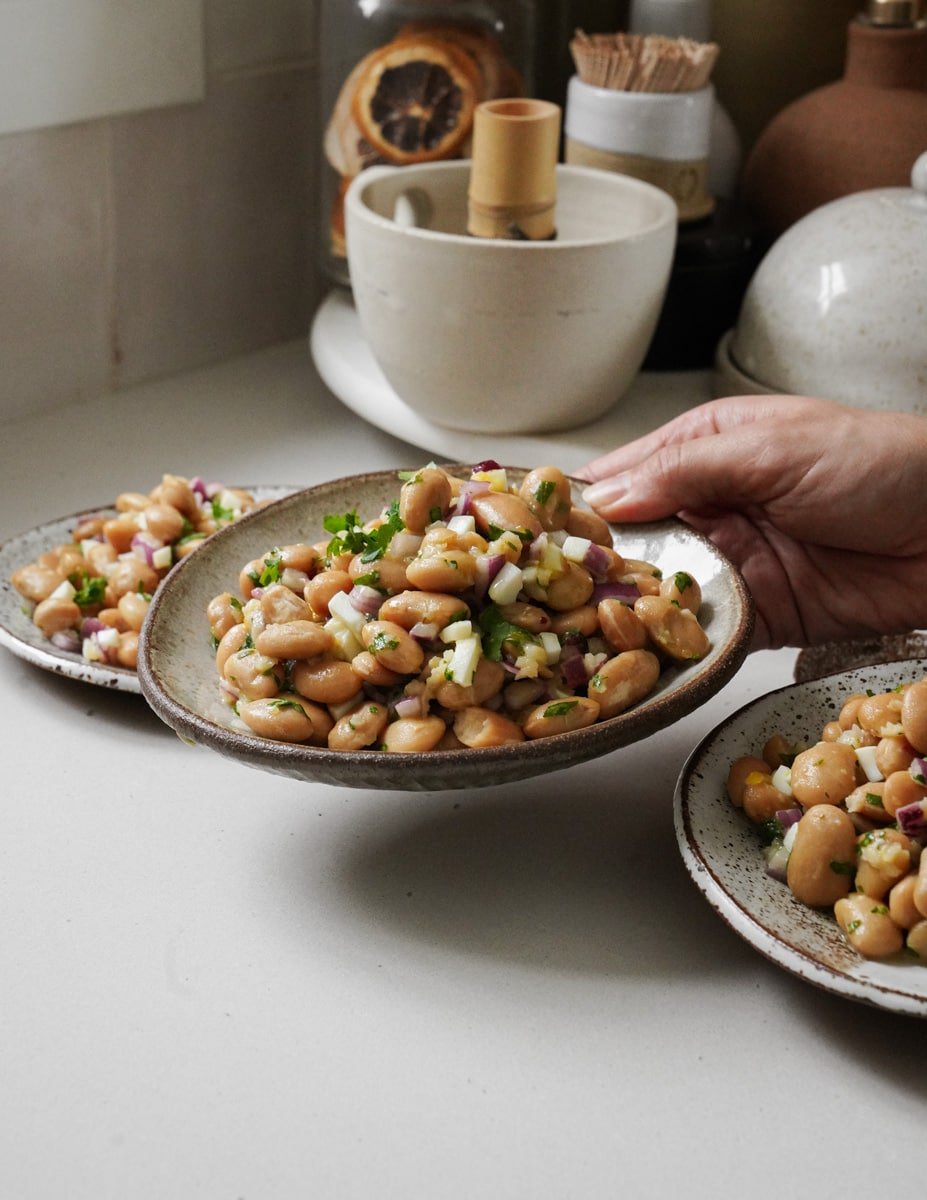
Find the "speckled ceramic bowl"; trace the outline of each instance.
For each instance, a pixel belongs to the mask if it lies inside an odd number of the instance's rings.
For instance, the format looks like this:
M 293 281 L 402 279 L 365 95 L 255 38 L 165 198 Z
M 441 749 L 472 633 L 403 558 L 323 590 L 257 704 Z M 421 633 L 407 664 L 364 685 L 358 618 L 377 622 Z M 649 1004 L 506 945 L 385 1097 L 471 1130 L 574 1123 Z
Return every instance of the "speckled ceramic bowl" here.
M 819 396 L 872 408 L 927 414 L 927 338 L 924 333 L 924 314 L 927 297 L 927 156 L 923 154 L 914 166 L 911 188 L 882 188 L 856 193 L 825 204 L 796 223 L 775 242 L 755 272 L 743 300 L 736 326 L 719 343 L 712 385 L 715 395 L 785 393 Z
M 143 693 L 159 716 L 185 740 L 199 743 L 247 765 L 291 777 L 351 787 L 418 791 L 487 786 L 567 768 L 653 734 L 702 704 L 734 675 L 749 650 L 753 621 L 753 606 L 741 577 L 708 540 L 677 521 L 615 530 L 615 544 L 629 557 L 651 561 L 667 571 L 686 571 L 699 581 L 703 594 L 702 619 L 713 646 L 701 662 L 665 671 L 653 693 L 633 710 L 578 732 L 492 749 L 390 755 L 377 751 L 343 752 L 267 740 L 254 736 L 221 699 L 205 613 L 208 601 L 222 590 L 235 590 L 240 568 L 275 544 L 320 540 L 325 515 L 356 509 L 361 515 L 377 513 L 398 495 L 397 472 L 393 470 L 332 481 L 296 494 L 223 530 L 175 569 L 155 597 L 140 643 L 139 674 Z M 517 481 L 525 472 L 509 467 L 509 478 Z M 575 483 L 576 497 L 584 485 Z
M 849 693 L 870 688 L 878 692 L 927 674 L 927 658 L 861 668 L 782 688 L 749 703 L 720 724 L 693 752 L 680 775 L 675 796 L 676 834 L 685 865 L 710 904 L 739 935 L 776 964 L 827 991 L 903 1013 L 927 1017 L 927 967 L 903 957 L 883 962 L 863 959 L 849 947 L 831 914 L 810 908 L 796 901 L 785 884 L 768 877 L 757 831 L 727 797 L 724 783 L 732 760 L 759 750 L 773 733 L 781 733 L 791 740 L 812 742 Z

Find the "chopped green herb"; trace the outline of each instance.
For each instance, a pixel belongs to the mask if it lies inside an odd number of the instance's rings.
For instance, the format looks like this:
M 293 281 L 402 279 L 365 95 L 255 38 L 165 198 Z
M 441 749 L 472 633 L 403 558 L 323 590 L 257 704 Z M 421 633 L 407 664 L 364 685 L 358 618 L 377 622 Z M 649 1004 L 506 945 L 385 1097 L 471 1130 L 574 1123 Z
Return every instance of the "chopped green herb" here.
M 212 517 L 217 521 L 230 521 L 234 519 L 235 515 L 234 510 L 223 507 L 219 496 L 217 495 L 211 500 L 211 509 Z
M 498 661 L 502 659 L 503 646 L 507 643 L 513 643 L 519 653 L 529 644 L 539 644 L 539 638 L 527 630 L 506 620 L 496 605 L 490 603 L 480 615 L 478 623 L 482 634 L 482 649 L 485 657 Z
M 857 931 L 860 927 L 862 923 L 859 919 L 851 921 L 848 925 L 846 932 L 850 934 Z
M 443 509 L 439 506 L 433 506 L 429 511 L 429 519 L 431 523 L 433 523 L 441 521 L 443 516 Z
M 280 550 L 275 546 L 263 560 L 263 568 L 259 571 L 256 582 L 261 587 L 266 587 L 279 581 L 281 573 Z
M 605 686 L 605 678 L 599 673 L 595 673 L 590 679 L 588 685 L 588 689 L 593 690 L 604 690 Z
M 560 717 L 565 715 L 578 705 L 578 700 L 568 700 L 558 701 L 548 705 L 543 714 L 544 718 L 553 718 Z
M 406 470 L 397 472 L 397 478 L 402 482 L 415 483 L 420 482 L 422 477 L 420 472 L 414 471 L 404 471 Z
M 229 606 L 239 612 L 243 611 L 242 610 L 242 605 L 239 599 L 234 596 L 229 596 Z
M 368 645 L 368 649 L 375 654 L 382 651 L 389 650 L 394 650 L 398 648 L 399 644 L 397 639 L 389 636 L 387 632 L 383 631 L 374 635 Z
M 554 491 L 556 486 L 554 482 L 550 480 L 542 480 L 539 484 L 535 492 L 535 498 L 538 504 L 542 506 L 547 503 Z
M 693 585 L 693 579 L 687 572 L 677 572 L 674 576 L 674 584 L 678 592 L 682 592 Z
M 831 860 L 829 864 L 831 870 L 836 874 L 851 875 L 855 872 L 855 867 L 852 863 L 840 860 Z
M 75 604 L 82 608 L 103 603 L 106 586 L 106 578 L 99 576 L 92 576 L 84 579 L 80 587 L 78 587 L 73 598 Z
M 876 793 L 866 792 L 865 797 L 866 803 L 871 806 L 876 808 L 883 809 L 884 805 L 882 797 Z
M 394 534 L 405 528 L 404 523 L 399 515 L 398 502 L 394 501 L 386 511 L 384 523 L 367 532 L 360 527 L 356 511 L 350 511 L 342 516 L 330 515 L 325 517 L 323 523 L 326 530 L 334 535 L 326 548 L 327 555 L 332 558 L 345 554 L 360 555 L 361 563 L 370 563 L 382 557 Z
M 380 571 L 374 570 L 358 576 L 354 580 L 355 585 L 359 585 L 371 587 L 377 590 L 386 591 L 380 587 Z
M 784 835 L 784 828 L 781 822 L 777 818 L 773 817 L 761 823 L 758 827 L 759 834 L 763 845 L 770 845 L 777 841 L 781 841 Z
M 305 711 L 301 704 L 294 700 L 281 697 L 277 697 L 268 701 L 268 707 L 279 710 L 288 709 L 293 709 L 305 714 Z
M 889 909 L 884 905 L 879 904 L 874 906 L 870 909 L 871 913 L 878 915 L 888 915 Z

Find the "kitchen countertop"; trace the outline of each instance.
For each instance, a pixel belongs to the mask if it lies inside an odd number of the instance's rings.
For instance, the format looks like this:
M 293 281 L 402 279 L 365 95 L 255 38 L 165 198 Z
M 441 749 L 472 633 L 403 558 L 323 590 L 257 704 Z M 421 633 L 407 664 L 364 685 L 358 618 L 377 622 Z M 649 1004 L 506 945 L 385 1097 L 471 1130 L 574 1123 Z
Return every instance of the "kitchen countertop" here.
M 785 1187 L 799 1195 L 922 1194 L 927 1024 L 828 995 L 784 973 L 738 939 L 705 903 L 683 869 L 672 828 L 672 789 L 687 753 L 726 713 L 791 678 L 794 651 L 752 654 L 735 680 L 701 710 L 655 737 L 572 771 L 491 789 L 429 794 L 343 790 L 280 779 L 181 743 L 138 698 L 46 674 L 0 648 L 3 784 L 0 803 L 0 1194 L 13 1200 L 372 1198 L 664 1196 L 781 1198 Z M 3 425 L 0 440 L 0 540 L 40 522 L 155 484 L 164 470 L 241 482 L 312 482 L 369 468 L 418 465 L 431 456 L 365 424 L 322 388 L 300 342 L 232 363 Z

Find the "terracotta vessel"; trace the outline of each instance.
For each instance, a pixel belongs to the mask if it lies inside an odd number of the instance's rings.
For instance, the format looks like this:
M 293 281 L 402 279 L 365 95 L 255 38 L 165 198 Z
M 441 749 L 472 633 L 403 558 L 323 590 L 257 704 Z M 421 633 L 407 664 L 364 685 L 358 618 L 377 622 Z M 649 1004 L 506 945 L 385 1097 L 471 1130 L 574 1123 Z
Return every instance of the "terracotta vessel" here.
M 927 24 L 924 0 L 870 0 L 867 10 L 848 25 L 846 66 L 842 80 L 815 90 L 783 109 L 762 132 L 745 166 L 742 184 L 744 201 L 762 226 L 775 237 L 815 208 L 847 194 L 878 187 L 906 186 L 916 157 L 927 148 Z

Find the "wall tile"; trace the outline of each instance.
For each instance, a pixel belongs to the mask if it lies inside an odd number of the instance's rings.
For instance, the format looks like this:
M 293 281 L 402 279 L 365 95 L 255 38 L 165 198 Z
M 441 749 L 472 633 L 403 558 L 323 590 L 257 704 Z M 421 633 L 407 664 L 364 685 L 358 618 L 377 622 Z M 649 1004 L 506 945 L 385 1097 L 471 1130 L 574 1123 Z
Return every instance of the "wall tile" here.
M 307 68 L 213 79 L 205 104 L 114 119 L 113 148 L 118 385 L 201 365 L 306 333 L 317 293 L 315 199 L 317 129 L 314 116 L 315 75 Z
M 0 137 L 0 417 L 9 417 L 67 400 L 79 400 L 100 393 L 107 381 L 109 328 L 108 313 L 108 270 L 107 131 L 103 122 Z
M 221 72 L 249 67 L 316 58 L 316 29 L 318 0 L 206 0 L 205 18 L 207 70 Z

